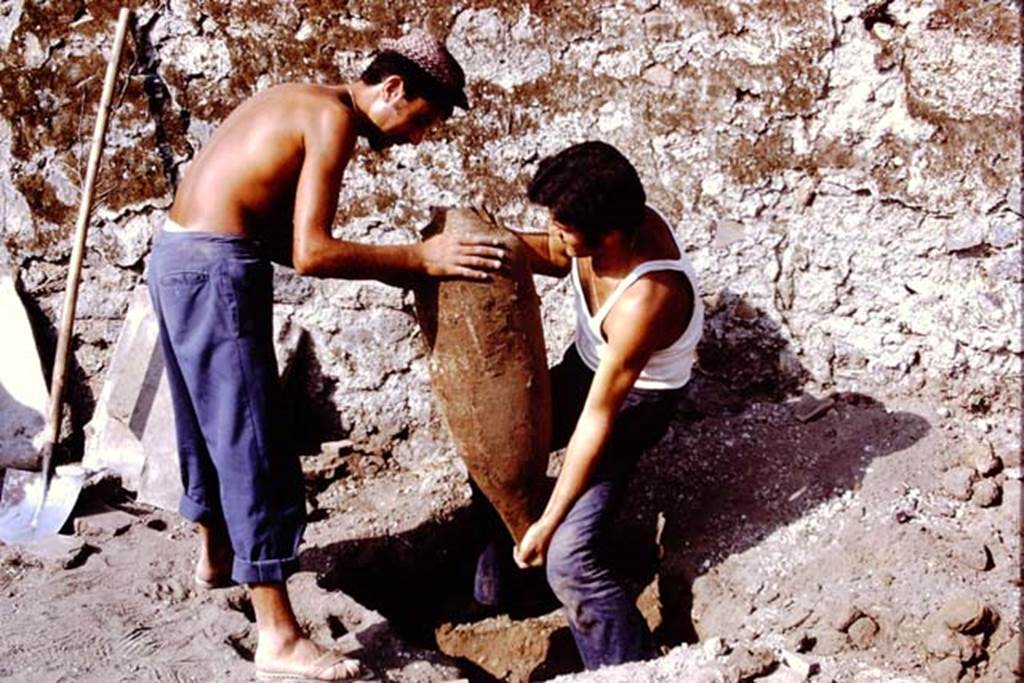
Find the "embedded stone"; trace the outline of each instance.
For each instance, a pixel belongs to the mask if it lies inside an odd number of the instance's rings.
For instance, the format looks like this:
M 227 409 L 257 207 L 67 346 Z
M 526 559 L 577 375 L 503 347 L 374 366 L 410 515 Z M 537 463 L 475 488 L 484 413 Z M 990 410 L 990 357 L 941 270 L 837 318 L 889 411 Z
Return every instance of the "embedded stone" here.
M 984 647 L 980 636 L 971 636 L 957 633 L 955 637 L 958 647 L 957 655 L 962 663 L 966 663 L 975 661 L 984 654 Z
M 780 618 L 780 626 L 782 631 L 789 631 L 798 627 L 806 621 L 813 613 L 812 609 L 802 608 L 792 608 Z
M 694 683 L 737 683 L 738 679 L 735 673 L 730 671 L 725 668 L 713 667 L 704 667 L 699 670 L 692 673 L 692 679 Z
M 777 663 L 776 655 L 768 648 L 762 647 L 748 648 L 744 647 L 735 651 L 729 656 L 728 663 L 729 668 L 735 671 L 742 680 L 763 676 Z
M 961 633 L 967 633 L 977 629 L 985 620 L 989 609 L 980 601 L 970 596 L 957 596 L 947 602 L 939 611 L 939 619 L 949 628 Z
M 985 479 L 974 485 L 973 492 L 971 499 L 973 503 L 980 507 L 984 508 L 996 506 L 1001 502 L 1002 492 L 1000 485 L 994 479 Z
M 1024 651 L 1022 648 L 1021 635 L 1018 633 L 998 649 L 992 658 L 992 662 L 997 671 L 1001 669 L 1017 676 L 1024 674 Z
M 22 546 L 22 552 L 40 560 L 45 564 L 53 565 L 65 569 L 77 566 L 88 551 L 89 547 L 81 538 L 57 534 L 36 540 Z
M 643 73 L 643 79 L 652 84 L 663 88 L 667 88 L 671 87 L 673 81 L 674 75 L 672 71 L 662 65 L 658 64 L 646 69 Z
M 706 655 L 711 658 L 721 656 L 729 653 L 730 649 L 722 637 L 710 637 L 701 644 L 701 648 Z
M 812 651 L 816 644 L 816 639 L 813 634 L 807 631 L 797 631 L 787 638 L 787 645 L 798 653 L 804 653 Z
M 851 603 L 847 603 L 837 610 L 831 622 L 836 631 L 845 633 L 855 621 L 864 615 L 863 611 Z
M 112 537 L 123 534 L 138 521 L 137 517 L 121 510 L 105 507 L 93 513 L 75 518 L 74 523 L 75 534 L 83 536 Z
M 954 548 L 953 555 L 958 562 L 966 567 L 979 571 L 986 571 L 992 567 L 992 558 L 991 553 L 987 546 L 979 541 L 969 540 L 959 544 Z
M 812 637 L 813 645 L 812 651 L 817 655 L 833 655 L 846 649 L 848 643 L 848 639 L 845 633 L 830 629 L 824 629 L 823 631 L 815 633 Z
M 1002 468 L 1002 463 L 1001 459 L 986 448 L 974 451 L 969 457 L 968 464 L 973 467 L 978 474 L 983 477 L 989 477 L 999 472 Z
M 858 649 L 866 649 L 870 647 L 879 631 L 879 626 L 870 616 L 862 616 L 854 621 L 849 627 L 847 632 L 850 639 L 851 644 Z
M 963 669 L 960 661 L 956 658 L 948 658 L 929 663 L 927 668 L 931 678 L 934 683 L 958 683 L 961 673 Z
M 737 221 L 731 220 L 724 220 L 718 222 L 715 229 L 715 236 L 713 246 L 717 248 L 725 248 L 743 239 L 745 235 L 745 230 L 743 224 Z
M 942 488 L 949 496 L 957 500 L 966 501 L 970 499 L 972 495 L 972 488 L 975 478 L 975 474 L 973 470 L 962 466 L 958 466 L 952 468 L 943 474 L 941 481 Z
M 807 676 L 785 665 L 781 665 L 766 676 L 758 677 L 757 680 L 760 683 L 802 683 L 807 680 Z
M 956 634 L 942 623 L 933 623 L 924 641 L 924 645 L 927 652 L 935 658 L 940 659 L 959 655 L 960 647 L 956 638 Z
M 804 394 L 798 401 L 793 409 L 794 415 L 799 422 L 808 422 L 822 415 L 830 409 L 834 404 L 834 400 L 830 398 L 819 399 L 809 394 Z

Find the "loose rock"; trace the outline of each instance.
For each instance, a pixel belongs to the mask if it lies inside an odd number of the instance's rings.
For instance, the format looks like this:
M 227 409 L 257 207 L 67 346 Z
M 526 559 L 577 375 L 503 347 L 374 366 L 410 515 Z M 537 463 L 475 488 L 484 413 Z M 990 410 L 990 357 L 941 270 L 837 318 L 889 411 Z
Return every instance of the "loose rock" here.
M 769 648 L 755 648 L 751 649 L 741 648 L 733 653 L 728 660 L 728 667 L 737 673 L 741 680 L 761 676 L 767 673 L 777 661 L 775 654 Z
M 23 552 L 40 560 L 44 563 L 66 569 L 77 566 L 89 549 L 85 541 L 77 537 L 61 535 L 55 535 L 39 539 L 23 546 Z
M 805 680 L 817 672 L 819 667 L 817 663 L 809 661 L 789 651 L 784 650 L 781 652 L 783 661 L 787 667 L 801 676 L 801 680 Z

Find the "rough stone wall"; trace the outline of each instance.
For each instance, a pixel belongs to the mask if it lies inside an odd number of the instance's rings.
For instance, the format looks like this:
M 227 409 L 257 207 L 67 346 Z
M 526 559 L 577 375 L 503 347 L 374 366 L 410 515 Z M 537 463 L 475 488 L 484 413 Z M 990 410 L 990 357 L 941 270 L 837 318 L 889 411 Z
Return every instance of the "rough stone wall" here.
M 146 254 L 179 178 L 216 126 L 241 99 L 289 79 L 334 82 L 357 75 L 378 40 L 419 24 L 443 36 L 468 71 L 473 108 L 417 147 L 357 156 L 346 175 L 335 235 L 348 239 L 385 242 L 414 240 L 431 204 L 487 203 L 509 227 L 542 229 L 542 216 L 521 199 L 537 159 L 585 138 L 611 141 L 636 163 L 653 203 L 669 217 L 699 270 L 710 314 L 700 366 L 732 391 L 779 393 L 804 386 L 884 393 L 928 392 L 987 431 L 1016 410 L 1021 371 L 1020 45 L 1017 2 L 972 0 L 814 1 L 636 0 L 613 2 L 276 2 L 167 0 L 140 3 L 126 54 L 100 178 L 77 322 L 73 403 L 79 425 L 88 418 L 133 286 L 143 280 Z M 8 0 L 0 8 L 0 232 L 46 351 L 52 354 L 78 195 L 118 5 L 110 2 Z M 321 438 L 349 435 L 359 447 L 412 462 L 450 450 L 430 394 L 423 352 L 406 294 L 379 284 L 304 280 L 282 270 L 277 275 L 278 314 L 309 330 L 304 392 Z M 550 351 L 555 354 L 571 337 L 567 284 L 540 278 Z

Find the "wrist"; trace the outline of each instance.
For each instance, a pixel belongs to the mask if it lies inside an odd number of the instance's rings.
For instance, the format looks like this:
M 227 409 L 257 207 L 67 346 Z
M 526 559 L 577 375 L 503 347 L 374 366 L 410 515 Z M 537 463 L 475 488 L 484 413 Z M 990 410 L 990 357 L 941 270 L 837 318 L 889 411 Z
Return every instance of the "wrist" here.
M 545 535 L 552 535 L 560 523 L 561 520 L 554 515 L 546 511 L 537 521 L 536 524 L 537 529 Z
M 408 271 L 418 275 L 428 274 L 427 263 L 424 251 L 424 247 L 422 242 L 418 243 L 412 243 L 409 245 L 408 258 Z

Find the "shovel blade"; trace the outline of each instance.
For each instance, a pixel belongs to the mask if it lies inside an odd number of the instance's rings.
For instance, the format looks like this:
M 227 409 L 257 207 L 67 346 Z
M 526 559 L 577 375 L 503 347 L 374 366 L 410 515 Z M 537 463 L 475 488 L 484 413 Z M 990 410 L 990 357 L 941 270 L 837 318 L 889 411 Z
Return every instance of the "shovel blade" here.
M 8 469 L 3 479 L 3 487 L 0 496 L 0 541 L 9 545 L 22 545 L 49 536 L 55 535 L 65 523 L 74 507 L 84 483 L 85 476 L 81 468 L 63 466 L 57 468 L 46 491 L 43 473 Z

